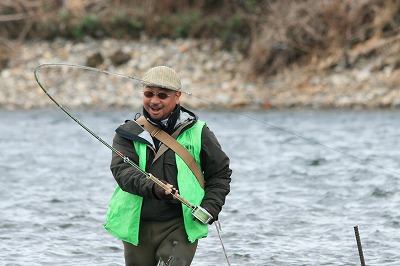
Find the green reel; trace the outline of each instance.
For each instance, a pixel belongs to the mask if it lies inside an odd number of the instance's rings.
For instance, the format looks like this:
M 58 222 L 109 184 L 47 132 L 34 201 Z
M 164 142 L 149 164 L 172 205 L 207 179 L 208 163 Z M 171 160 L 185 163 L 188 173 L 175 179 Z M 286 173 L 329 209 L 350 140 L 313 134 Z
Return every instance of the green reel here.
M 205 209 L 200 206 L 197 206 L 192 209 L 192 215 L 197 219 L 204 224 L 208 224 L 213 218 L 213 216 Z

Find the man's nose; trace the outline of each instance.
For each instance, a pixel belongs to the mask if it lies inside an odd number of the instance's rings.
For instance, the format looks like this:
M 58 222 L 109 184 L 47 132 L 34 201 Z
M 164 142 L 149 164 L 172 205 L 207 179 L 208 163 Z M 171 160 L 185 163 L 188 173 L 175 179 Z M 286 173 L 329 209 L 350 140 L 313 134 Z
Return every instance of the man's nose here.
M 159 95 L 154 94 L 156 95 L 153 95 L 152 99 L 151 97 L 151 103 L 158 103 L 162 100 L 157 96 Z

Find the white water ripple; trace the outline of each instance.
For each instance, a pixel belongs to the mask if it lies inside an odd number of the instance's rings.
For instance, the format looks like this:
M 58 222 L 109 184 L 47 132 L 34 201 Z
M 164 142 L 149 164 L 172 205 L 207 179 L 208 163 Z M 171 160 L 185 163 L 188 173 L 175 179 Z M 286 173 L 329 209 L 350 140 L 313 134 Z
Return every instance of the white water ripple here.
M 243 112 L 244 116 L 235 112 L 199 112 L 200 118 L 208 122 L 209 127 L 214 131 L 231 160 L 233 171 L 231 192 L 221 215 L 222 235 L 231 265 L 360 265 L 353 226 L 358 225 L 367 265 L 399 265 L 398 245 L 400 238 L 400 206 L 399 175 L 367 163 L 372 163 L 400 173 L 400 141 L 398 135 L 399 111 L 292 111 Z M 15 111 L 0 110 L 2 125 L 0 129 L 0 211 L 0 265 L 123 265 L 123 245 L 103 229 L 108 202 L 115 186 L 109 167 L 111 152 L 58 109 L 49 110 Z M 107 142 L 111 143 L 115 128 L 126 119 L 133 118 L 137 110 L 129 111 L 78 111 L 74 114 L 85 124 Z M 201 240 L 193 265 L 227 265 L 215 227 L 211 225 L 209 237 Z M 329 147 L 311 143 L 288 132 L 293 133 Z M 352 156 L 347 156 L 331 149 L 337 149 Z

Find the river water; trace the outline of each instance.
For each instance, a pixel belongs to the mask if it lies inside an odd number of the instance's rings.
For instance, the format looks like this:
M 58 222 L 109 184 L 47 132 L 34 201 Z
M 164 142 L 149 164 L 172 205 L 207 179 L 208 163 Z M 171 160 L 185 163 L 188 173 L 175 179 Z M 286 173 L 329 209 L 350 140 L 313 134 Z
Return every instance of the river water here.
M 399 111 L 326 111 L 292 110 L 260 112 L 199 112 L 200 119 L 207 121 L 231 159 L 233 172 L 231 192 L 220 216 L 222 227 L 221 234 L 231 265 L 359 265 L 360 261 L 353 227 L 358 224 L 366 265 L 399 265 L 400 221 L 400 142 L 398 126 L 400 122 Z M 1 122 L 0 133 L 0 265 L 124 265 L 122 244 L 103 229 L 108 202 L 116 184 L 108 168 L 112 152 L 56 108 L 43 110 L 23 111 L 0 111 Z M 126 119 L 132 118 L 135 111 L 100 111 L 75 111 L 77 118 L 110 144 L 115 128 Z M 215 226 L 211 226 L 209 236 L 201 241 L 192 265 L 227 265 Z

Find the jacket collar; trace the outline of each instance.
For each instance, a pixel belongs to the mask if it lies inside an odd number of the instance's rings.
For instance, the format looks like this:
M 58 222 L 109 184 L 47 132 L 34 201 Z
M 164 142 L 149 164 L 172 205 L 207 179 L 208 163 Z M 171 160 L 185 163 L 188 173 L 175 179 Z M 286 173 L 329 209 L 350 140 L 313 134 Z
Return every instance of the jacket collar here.
M 116 129 L 116 133 L 122 137 L 133 141 L 137 141 L 149 144 L 153 146 L 155 145 L 149 133 L 146 131 L 134 121 L 130 120 L 126 120 L 124 124 L 121 125 Z M 172 131 L 170 132 L 166 131 L 164 127 L 160 127 L 164 130 L 170 134 L 172 134 L 174 130 L 180 126 L 185 124 L 189 126 L 193 123 L 198 119 L 196 115 L 192 112 L 185 108 L 177 104 L 177 108 L 174 109 L 173 113 L 168 120 L 167 129 Z M 161 126 L 156 121 L 149 119 L 150 117 L 144 109 L 144 115 L 148 121 L 156 126 Z

